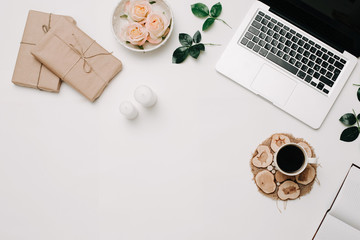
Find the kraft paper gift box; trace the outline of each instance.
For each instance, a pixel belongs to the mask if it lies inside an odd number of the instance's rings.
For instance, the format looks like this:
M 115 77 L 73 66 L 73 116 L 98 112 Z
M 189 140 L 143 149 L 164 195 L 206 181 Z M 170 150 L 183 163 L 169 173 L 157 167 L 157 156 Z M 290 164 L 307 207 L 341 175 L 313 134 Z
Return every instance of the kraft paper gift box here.
M 19 50 L 17 59 L 13 75 L 12 82 L 17 85 L 27 87 L 39 89 L 52 92 L 59 92 L 61 84 L 61 80 L 34 58 L 31 52 L 35 45 L 40 41 L 50 28 L 56 24 L 60 19 L 64 18 L 73 24 L 76 24 L 75 20 L 70 17 L 30 10 L 28 16 Z
M 60 19 L 56 26 L 51 29 L 37 45 L 32 52 L 38 61 L 42 63 L 65 82 L 74 88 L 92 102 L 100 96 L 107 85 L 122 69 L 122 62 L 108 52 L 75 25 L 69 22 L 64 19 Z

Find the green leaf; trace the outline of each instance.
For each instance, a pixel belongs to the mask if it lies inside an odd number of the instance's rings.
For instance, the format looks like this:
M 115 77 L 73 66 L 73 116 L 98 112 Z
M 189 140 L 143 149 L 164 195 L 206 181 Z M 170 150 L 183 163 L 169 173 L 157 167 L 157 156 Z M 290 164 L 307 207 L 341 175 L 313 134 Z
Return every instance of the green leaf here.
M 205 47 L 204 44 L 201 43 L 199 44 L 194 45 L 189 48 L 189 53 L 193 58 L 197 59 L 200 54 L 200 51 L 205 51 Z
M 198 31 L 194 34 L 193 39 L 194 44 L 195 43 L 199 43 L 201 40 L 201 33 Z
M 199 50 L 204 51 L 205 51 L 205 45 L 201 43 L 195 45 Z
M 360 114 L 358 114 L 357 118 L 360 122 Z
M 198 44 L 191 46 L 189 49 L 189 53 L 193 58 L 197 59 L 200 54 L 200 51 L 204 51 L 205 49 L 205 48 L 204 44 Z
M 156 1 L 151 1 L 148 3 L 152 4 L 156 3 Z
M 210 11 L 210 16 L 214 17 L 215 18 L 219 16 L 221 14 L 222 10 L 222 6 L 220 2 L 219 2 L 214 5 L 212 7 Z
M 181 45 L 186 46 L 190 46 L 192 45 L 192 41 L 193 41 L 191 36 L 185 33 L 180 33 L 179 36 L 179 40 L 181 44 Z
M 197 59 L 200 54 L 200 50 L 196 47 L 196 45 L 192 46 L 189 48 L 189 55 L 196 59 Z
M 351 142 L 355 140 L 359 135 L 360 132 L 358 127 L 355 126 L 347 128 L 341 133 L 340 140 L 347 142 Z
M 138 48 L 142 50 L 145 48 L 141 45 L 142 46 L 138 45 Z
M 339 120 L 341 122 L 345 125 L 348 126 L 350 126 L 356 123 L 356 116 L 352 113 L 347 113 L 343 115 Z
M 128 18 L 128 15 L 124 14 L 119 17 L 121 18 Z
M 208 7 L 204 4 L 200 3 L 196 3 L 196 4 L 191 5 L 191 9 L 194 15 L 198 17 L 203 18 L 209 16 L 209 11 Z
M 210 17 L 211 18 L 207 18 L 202 27 L 203 32 L 204 31 L 206 30 L 214 23 L 215 19 Z
M 357 92 L 357 97 L 360 102 L 360 87 Z
M 172 63 L 176 63 L 177 64 L 183 62 L 187 57 L 189 53 L 189 47 L 185 46 L 184 46 L 177 48 L 174 52 L 172 58 Z

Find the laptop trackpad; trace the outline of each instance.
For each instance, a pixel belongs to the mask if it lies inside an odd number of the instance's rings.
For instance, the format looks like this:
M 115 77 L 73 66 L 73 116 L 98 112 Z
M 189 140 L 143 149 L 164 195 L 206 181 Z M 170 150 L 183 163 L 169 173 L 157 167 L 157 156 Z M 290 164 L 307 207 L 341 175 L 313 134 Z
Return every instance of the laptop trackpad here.
M 277 105 L 285 105 L 287 101 L 293 92 L 297 84 L 295 81 L 290 78 L 279 71 L 268 65 L 264 64 L 258 73 L 255 79 L 252 83 L 251 87 L 258 93 L 269 100 Z

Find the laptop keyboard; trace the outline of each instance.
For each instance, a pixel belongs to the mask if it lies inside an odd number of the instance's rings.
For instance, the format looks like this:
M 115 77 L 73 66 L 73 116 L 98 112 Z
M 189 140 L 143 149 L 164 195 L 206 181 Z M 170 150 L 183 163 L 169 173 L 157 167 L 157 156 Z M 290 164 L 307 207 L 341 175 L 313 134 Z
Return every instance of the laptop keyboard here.
M 296 76 L 302 81 L 315 88 L 325 94 L 328 94 L 344 67 L 346 61 L 337 55 L 299 33 L 282 23 L 260 11 L 259 11 L 245 33 L 240 39 L 238 43 L 245 46 L 261 56 L 266 58 Z

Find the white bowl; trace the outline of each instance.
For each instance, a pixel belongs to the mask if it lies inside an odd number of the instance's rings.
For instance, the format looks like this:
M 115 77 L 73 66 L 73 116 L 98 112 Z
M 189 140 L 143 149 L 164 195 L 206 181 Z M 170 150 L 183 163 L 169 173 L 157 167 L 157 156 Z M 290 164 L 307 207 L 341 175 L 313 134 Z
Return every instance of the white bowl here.
M 174 23 L 173 20 L 173 15 L 172 11 L 169 6 L 165 0 L 152 0 L 148 2 L 156 2 L 151 4 L 153 12 L 157 12 L 162 13 L 170 20 L 170 28 L 169 32 L 160 44 L 152 44 L 147 41 L 143 46 L 143 49 L 139 48 L 139 46 L 133 45 L 131 43 L 127 43 L 125 40 L 120 37 L 121 32 L 125 26 L 130 22 L 126 18 L 120 17 L 125 14 L 124 10 L 125 8 L 125 4 L 131 0 L 121 0 L 114 10 L 112 17 L 112 27 L 113 33 L 115 37 L 121 45 L 130 50 L 137 52 L 149 52 L 159 48 L 166 43 L 172 32 Z

